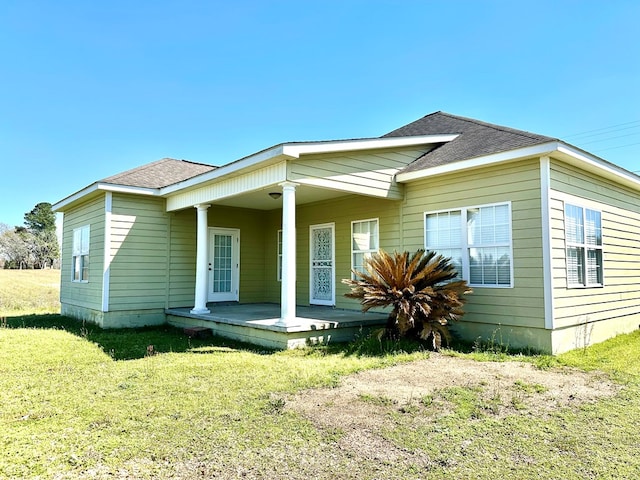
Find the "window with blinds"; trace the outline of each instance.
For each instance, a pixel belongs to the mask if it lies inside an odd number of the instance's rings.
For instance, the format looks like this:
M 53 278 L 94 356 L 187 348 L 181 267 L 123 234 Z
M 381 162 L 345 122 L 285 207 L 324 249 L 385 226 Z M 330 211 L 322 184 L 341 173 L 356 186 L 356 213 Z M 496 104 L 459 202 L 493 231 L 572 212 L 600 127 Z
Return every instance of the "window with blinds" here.
M 603 246 L 602 235 L 601 212 L 565 203 L 565 231 L 566 253 L 567 287 L 597 287 L 603 285 Z
M 466 279 L 470 285 L 492 287 L 513 287 L 512 260 L 511 210 L 509 203 L 464 208 L 448 211 L 425 213 L 425 248 L 449 258 L 458 271 L 458 278 Z

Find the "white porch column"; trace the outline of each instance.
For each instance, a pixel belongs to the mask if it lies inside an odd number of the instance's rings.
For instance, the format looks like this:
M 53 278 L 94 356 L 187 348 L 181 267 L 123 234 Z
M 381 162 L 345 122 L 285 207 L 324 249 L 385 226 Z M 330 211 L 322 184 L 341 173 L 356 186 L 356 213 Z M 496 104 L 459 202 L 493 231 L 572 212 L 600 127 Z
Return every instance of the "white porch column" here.
M 280 184 L 283 191 L 283 201 L 282 222 L 283 238 L 282 253 L 281 309 L 281 316 L 277 324 L 280 325 L 290 325 L 295 322 L 296 314 L 296 230 L 295 197 L 296 188 L 297 184 L 290 182 L 284 182 Z
M 205 314 L 210 312 L 206 305 L 207 299 L 208 251 L 208 224 L 207 211 L 210 205 L 206 204 L 194 205 L 197 210 L 197 243 L 196 266 L 195 299 L 195 303 L 191 313 L 198 314 Z

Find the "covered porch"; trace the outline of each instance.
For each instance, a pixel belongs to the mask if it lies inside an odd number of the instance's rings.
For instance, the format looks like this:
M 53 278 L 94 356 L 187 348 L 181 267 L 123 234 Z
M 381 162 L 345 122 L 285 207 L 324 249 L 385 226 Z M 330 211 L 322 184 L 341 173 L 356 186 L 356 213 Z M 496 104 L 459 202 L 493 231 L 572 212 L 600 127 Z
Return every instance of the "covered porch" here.
M 182 328 L 201 327 L 211 329 L 213 334 L 270 348 L 281 349 L 295 348 L 307 345 L 351 341 L 361 333 L 366 333 L 373 329 L 384 327 L 388 314 L 369 312 L 365 314 L 359 311 L 320 306 L 296 306 L 297 315 L 285 324 L 281 320 L 281 305 L 273 303 L 240 304 L 235 302 L 208 304 L 209 313 L 194 313 L 190 307 L 166 309 L 167 320 L 169 324 Z

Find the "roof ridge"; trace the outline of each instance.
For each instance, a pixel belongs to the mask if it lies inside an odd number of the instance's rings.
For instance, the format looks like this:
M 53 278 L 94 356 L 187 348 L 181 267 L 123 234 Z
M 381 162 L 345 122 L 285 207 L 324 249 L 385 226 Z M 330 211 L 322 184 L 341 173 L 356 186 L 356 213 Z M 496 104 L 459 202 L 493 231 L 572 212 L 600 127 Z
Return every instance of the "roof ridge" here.
M 491 123 L 479 120 L 473 118 L 460 116 L 441 111 L 439 111 L 429 115 L 439 114 L 453 118 L 470 123 L 476 124 L 482 126 L 509 133 L 516 134 L 530 138 L 535 139 L 541 137 L 545 137 L 551 139 L 558 140 L 557 138 L 531 132 L 524 130 L 514 128 Z
M 195 165 L 198 165 L 210 167 L 214 168 L 215 169 L 220 167 L 213 165 L 201 162 L 191 161 L 193 160 L 181 159 L 177 159 L 167 158 L 165 159 L 172 160 L 176 160 L 187 163 Z

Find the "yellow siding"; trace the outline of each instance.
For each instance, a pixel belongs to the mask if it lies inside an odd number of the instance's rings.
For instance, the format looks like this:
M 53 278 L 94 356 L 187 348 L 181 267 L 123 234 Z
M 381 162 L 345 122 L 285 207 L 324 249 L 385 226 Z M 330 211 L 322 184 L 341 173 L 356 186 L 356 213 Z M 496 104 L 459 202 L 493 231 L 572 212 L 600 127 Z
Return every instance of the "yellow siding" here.
M 289 164 L 288 178 L 299 183 L 335 189 L 344 191 L 395 199 L 402 199 L 402 189 L 394 180 L 394 176 L 397 172 L 429 150 L 430 147 L 412 148 L 358 152 L 306 155 Z
M 499 327 L 513 335 L 533 335 L 521 328 L 544 329 L 545 321 L 542 259 L 541 192 L 539 159 L 532 160 L 439 176 L 411 183 L 406 185 L 406 200 L 403 209 L 404 249 L 411 251 L 424 247 L 424 213 L 429 212 L 511 201 L 513 253 L 514 288 L 499 288 L 475 287 L 473 294 L 469 296 L 464 321 L 485 325 L 483 335 Z M 540 332 L 541 339 L 538 344 L 545 347 L 544 332 Z M 519 343 L 512 340 L 512 345 Z
M 194 306 L 195 292 L 196 244 L 197 221 L 195 208 L 170 213 L 169 266 L 169 295 L 168 302 L 170 307 Z
M 208 221 L 210 227 L 233 228 L 240 230 L 240 278 L 239 301 L 243 303 L 253 303 L 265 301 L 264 275 L 265 253 L 265 212 L 260 210 L 226 207 L 213 205 L 209 210 Z
M 264 287 L 265 301 L 272 303 L 280 303 L 281 297 L 281 282 L 277 280 L 277 231 L 281 229 L 282 219 L 282 210 L 273 210 L 263 213 L 265 221 L 264 232 L 264 282 L 263 280 Z M 299 211 L 297 216 L 299 217 Z
M 243 303 L 253 303 L 266 301 L 265 272 L 265 251 L 267 215 L 265 211 L 227 207 L 212 205 L 208 211 L 208 227 L 232 228 L 240 230 L 240 278 L 239 301 Z M 195 279 L 196 239 L 197 227 L 196 210 L 192 208 L 171 214 L 169 307 L 193 306 L 195 295 Z M 271 281 L 276 283 L 275 274 Z
M 594 328 L 593 322 L 609 323 L 610 336 L 621 331 L 616 325 L 633 324 L 635 329 L 640 322 L 640 246 L 640 194 L 631 190 L 565 164 L 553 161 L 551 173 L 552 199 L 551 203 L 552 217 L 552 241 L 553 285 L 555 312 L 555 328 L 560 329 L 580 326 L 587 330 Z M 604 287 L 590 288 L 567 288 L 564 230 L 564 201 L 602 212 Z
M 399 227 L 400 209 L 400 202 L 396 201 L 355 196 L 350 196 L 308 205 L 302 205 L 297 208 L 297 304 L 309 305 L 310 290 L 309 277 L 310 273 L 309 262 L 309 229 L 311 225 L 327 223 L 335 223 L 336 306 L 340 308 L 360 309 L 358 302 L 344 298 L 344 294 L 348 291 L 348 287 L 340 282 L 344 278 L 351 278 L 351 221 L 379 218 L 380 247 L 385 250 L 393 251 L 399 249 L 400 241 Z M 275 249 L 270 263 L 276 264 Z
M 100 310 L 102 305 L 102 294 L 104 251 L 104 229 L 105 195 L 103 194 L 98 197 L 80 205 L 64 213 L 63 224 L 61 279 L 61 302 L 65 311 L 65 305 L 89 309 Z M 89 270 L 89 281 L 86 283 L 72 282 L 72 263 L 73 229 L 90 225 Z
M 169 226 L 164 199 L 113 193 L 111 224 L 111 250 L 109 311 L 137 310 L 165 308 L 166 302 L 168 271 L 168 232 Z

